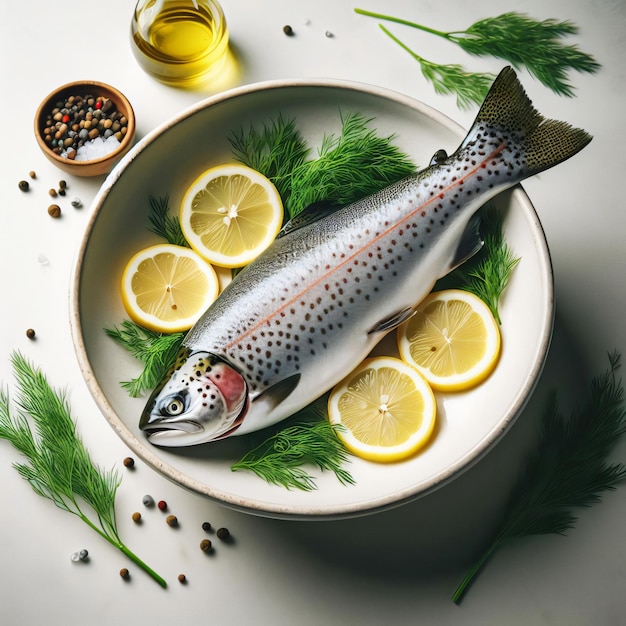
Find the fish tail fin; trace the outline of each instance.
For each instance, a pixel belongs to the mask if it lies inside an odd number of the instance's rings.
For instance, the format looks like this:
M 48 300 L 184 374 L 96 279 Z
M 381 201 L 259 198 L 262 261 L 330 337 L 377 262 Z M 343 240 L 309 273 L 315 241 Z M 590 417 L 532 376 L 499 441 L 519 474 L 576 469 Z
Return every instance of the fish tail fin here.
M 516 152 L 515 165 L 520 174 L 520 180 L 550 168 L 568 159 L 584 148 L 593 137 L 583 129 L 576 128 L 565 122 L 545 118 L 535 109 L 512 68 L 506 66 L 495 80 L 477 115 L 476 119 L 463 145 L 480 137 L 496 136 L 504 138 Z

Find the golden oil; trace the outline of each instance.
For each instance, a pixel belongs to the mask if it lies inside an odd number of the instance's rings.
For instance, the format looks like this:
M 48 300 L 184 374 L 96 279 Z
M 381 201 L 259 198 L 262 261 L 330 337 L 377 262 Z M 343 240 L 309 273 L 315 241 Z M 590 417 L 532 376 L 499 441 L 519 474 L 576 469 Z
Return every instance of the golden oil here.
M 164 83 L 180 87 L 191 87 L 205 81 L 223 65 L 228 49 L 228 28 L 220 5 L 212 0 L 138 0 L 131 24 L 131 34 L 134 54 L 141 67 L 152 76 Z

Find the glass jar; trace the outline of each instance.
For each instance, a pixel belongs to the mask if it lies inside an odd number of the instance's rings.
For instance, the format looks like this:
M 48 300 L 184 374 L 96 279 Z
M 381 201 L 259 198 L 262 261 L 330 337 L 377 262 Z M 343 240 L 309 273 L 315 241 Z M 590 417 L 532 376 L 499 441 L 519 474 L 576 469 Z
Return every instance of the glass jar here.
M 131 35 L 133 52 L 140 66 L 149 74 L 164 83 L 180 87 L 192 87 L 207 80 L 223 66 L 228 50 L 228 29 L 221 6 L 215 0 L 138 0 L 131 22 Z

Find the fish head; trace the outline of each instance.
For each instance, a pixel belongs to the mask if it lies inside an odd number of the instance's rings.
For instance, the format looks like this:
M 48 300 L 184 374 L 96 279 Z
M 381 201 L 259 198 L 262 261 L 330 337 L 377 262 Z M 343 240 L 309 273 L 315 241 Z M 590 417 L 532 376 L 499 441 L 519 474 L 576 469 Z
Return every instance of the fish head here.
M 183 347 L 177 357 L 175 364 L 151 395 L 142 413 L 139 424 L 150 442 L 158 446 L 177 447 L 204 443 L 228 436 L 240 426 L 247 410 L 248 390 L 246 382 L 240 372 L 223 358 L 212 353 L 200 351 L 195 352 Z

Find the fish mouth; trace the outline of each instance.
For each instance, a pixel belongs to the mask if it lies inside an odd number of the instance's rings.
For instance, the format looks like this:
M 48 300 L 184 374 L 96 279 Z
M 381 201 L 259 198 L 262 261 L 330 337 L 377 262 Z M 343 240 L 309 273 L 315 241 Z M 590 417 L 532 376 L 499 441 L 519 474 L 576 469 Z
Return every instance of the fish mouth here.
M 162 422 L 149 425 L 145 425 L 142 429 L 150 443 L 170 447 L 187 446 L 191 443 L 197 443 L 199 434 L 200 436 L 205 430 L 202 424 L 189 420 L 172 423 Z

